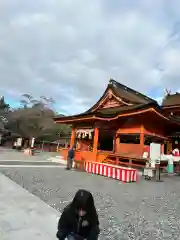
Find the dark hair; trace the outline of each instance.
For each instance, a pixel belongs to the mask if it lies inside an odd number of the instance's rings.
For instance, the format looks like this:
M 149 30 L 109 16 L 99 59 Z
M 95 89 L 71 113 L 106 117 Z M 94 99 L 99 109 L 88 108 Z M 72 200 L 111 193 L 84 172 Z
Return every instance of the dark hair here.
M 74 198 L 71 204 L 72 210 L 73 208 L 75 212 L 76 211 L 82 209 L 89 215 L 97 215 L 95 207 L 94 200 L 92 195 L 89 191 L 85 190 L 81 189 L 83 190 L 78 190 L 76 193 Z
M 92 208 L 93 206 L 94 208 L 94 200 L 92 195 L 89 191 L 85 190 L 81 189 L 83 190 L 78 190 L 76 193 L 74 198 L 72 202 L 73 207 L 77 208 L 75 209 L 80 209 L 80 208 L 84 210 L 87 210 Z
M 78 210 L 82 209 L 87 212 L 86 213 L 88 217 L 92 225 L 94 223 L 92 222 L 97 222 L 97 224 L 99 224 L 98 217 L 95 206 L 94 201 L 92 194 L 88 191 L 83 189 L 77 191 L 73 200 L 70 205 L 71 209 L 74 213 L 77 213 Z

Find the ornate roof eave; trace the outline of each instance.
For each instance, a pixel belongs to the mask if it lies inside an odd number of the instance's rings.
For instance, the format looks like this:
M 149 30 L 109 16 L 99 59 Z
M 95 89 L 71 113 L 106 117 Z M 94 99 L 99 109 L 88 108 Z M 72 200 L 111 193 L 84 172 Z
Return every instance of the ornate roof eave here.
M 107 100 L 109 100 L 113 98 L 118 102 L 119 105 L 124 104 L 125 106 L 129 106 L 133 105 L 133 104 L 126 100 L 121 97 L 121 98 L 116 96 L 116 94 L 113 88 L 112 89 L 110 85 L 106 90 L 102 97 L 100 99 L 92 108 L 87 111 L 88 112 L 94 112 L 99 110 Z
M 119 83 L 112 79 L 110 79 L 107 87 L 100 99 L 88 110 L 81 114 L 72 116 L 64 117 L 58 117 L 54 118 L 54 121 L 57 122 L 66 123 L 66 121 L 71 122 L 79 121 L 79 119 L 88 119 L 88 120 L 97 118 L 96 113 L 103 104 L 107 99 L 109 94 L 116 99 L 116 101 L 122 104 L 122 102 L 125 106 L 129 106 L 134 105 L 135 108 L 134 109 L 139 105 L 139 102 L 133 101 L 131 102 L 130 100 L 126 99 L 125 99 L 121 96 L 117 95 L 116 90 L 116 88 L 120 88 L 124 90 L 139 96 L 149 101 L 149 102 L 141 104 L 144 105 L 147 109 L 149 106 L 149 104 L 153 104 L 157 109 L 159 107 L 158 103 L 154 100 L 130 88 L 124 85 Z M 103 119 L 103 118 L 104 117 L 100 118 Z
M 108 84 L 103 94 L 95 104 L 89 109 L 84 113 L 88 113 L 92 112 L 92 111 L 97 109 L 103 100 L 105 97 L 106 99 L 106 95 L 107 95 L 109 90 L 111 90 L 114 95 L 115 95 L 114 91 L 113 90 L 113 81 L 115 80 L 111 79 L 110 79 Z
M 180 104 L 174 104 L 176 105 L 162 106 L 164 105 L 160 106 L 163 108 L 161 109 L 167 109 L 180 108 Z
M 145 113 L 151 112 L 156 114 L 161 118 L 170 123 L 172 123 L 180 126 L 180 122 L 177 122 L 165 116 L 157 110 L 151 107 L 152 108 L 143 109 L 131 112 L 125 113 L 120 113 L 116 115 L 118 116 L 110 117 L 101 117 L 94 115 L 91 114 L 91 116 L 89 115 L 88 114 L 80 117 L 80 115 L 68 117 L 60 118 L 59 119 L 57 118 L 53 120 L 57 123 L 71 124 L 80 122 L 85 121 L 99 120 L 102 121 L 111 121 L 116 120 L 119 118 L 124 117 L 133 116 Z

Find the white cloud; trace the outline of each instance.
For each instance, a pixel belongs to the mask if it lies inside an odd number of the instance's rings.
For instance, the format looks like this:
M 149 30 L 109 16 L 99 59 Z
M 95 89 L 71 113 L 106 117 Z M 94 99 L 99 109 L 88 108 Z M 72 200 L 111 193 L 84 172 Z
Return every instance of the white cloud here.
M 21 93 L 29 93 L 35 96 L 46 95 L 55 99 L 59 108 L 71 113 L 81 112 L 89 108 L 102 94 L 111 76 L 122 83 L 145 93 L 149 93 L 156 98 L 162 98 L 158 95 L 164 88 L 179 89 L 180 68 L 178 66 L 180 58 L 179 32 L 180 28 L 179 20 L 180 4 L 177 0 L 170 1 L 156 0 L 141 1 L 97 0 L 88 1 L 78 0 L 40 0 L 35 2 L 26 0 L 8 0 L 0 2 L 0 51 L 1 95 L 4 94 L 14 99 L 18 99 Z

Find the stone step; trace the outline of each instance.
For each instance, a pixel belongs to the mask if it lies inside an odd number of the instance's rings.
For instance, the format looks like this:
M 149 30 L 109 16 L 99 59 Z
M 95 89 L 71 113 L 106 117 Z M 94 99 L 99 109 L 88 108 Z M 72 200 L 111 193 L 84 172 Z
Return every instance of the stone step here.
M 56 158 L 58 157 L 52 157 L 48 158 L 48 161 L 57 162 L 57 163 L 66 164 L 67 161 L 66 160 L 65 161 L 63 157 L 59 158 L 60 157 Z
M 56 157 L 52 157 L 48 158 L 48 161 L 50 161 L 58 163 L 65 165 L 67 165 L 67 160 L 66 160 L 61 156 L 54 156 Z M 75 164 L 73 161 L 73 168 Z

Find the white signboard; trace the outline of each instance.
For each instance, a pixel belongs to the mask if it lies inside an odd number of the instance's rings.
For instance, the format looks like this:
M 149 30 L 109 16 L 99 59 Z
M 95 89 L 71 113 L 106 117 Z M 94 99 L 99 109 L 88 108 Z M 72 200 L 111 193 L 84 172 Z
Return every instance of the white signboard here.
M 154 167 L 155 167 L 156 161 L 161 159 L 161 144 L 155 143 L 151 143 L 150 146 L 150 152 L 151 166 Z

